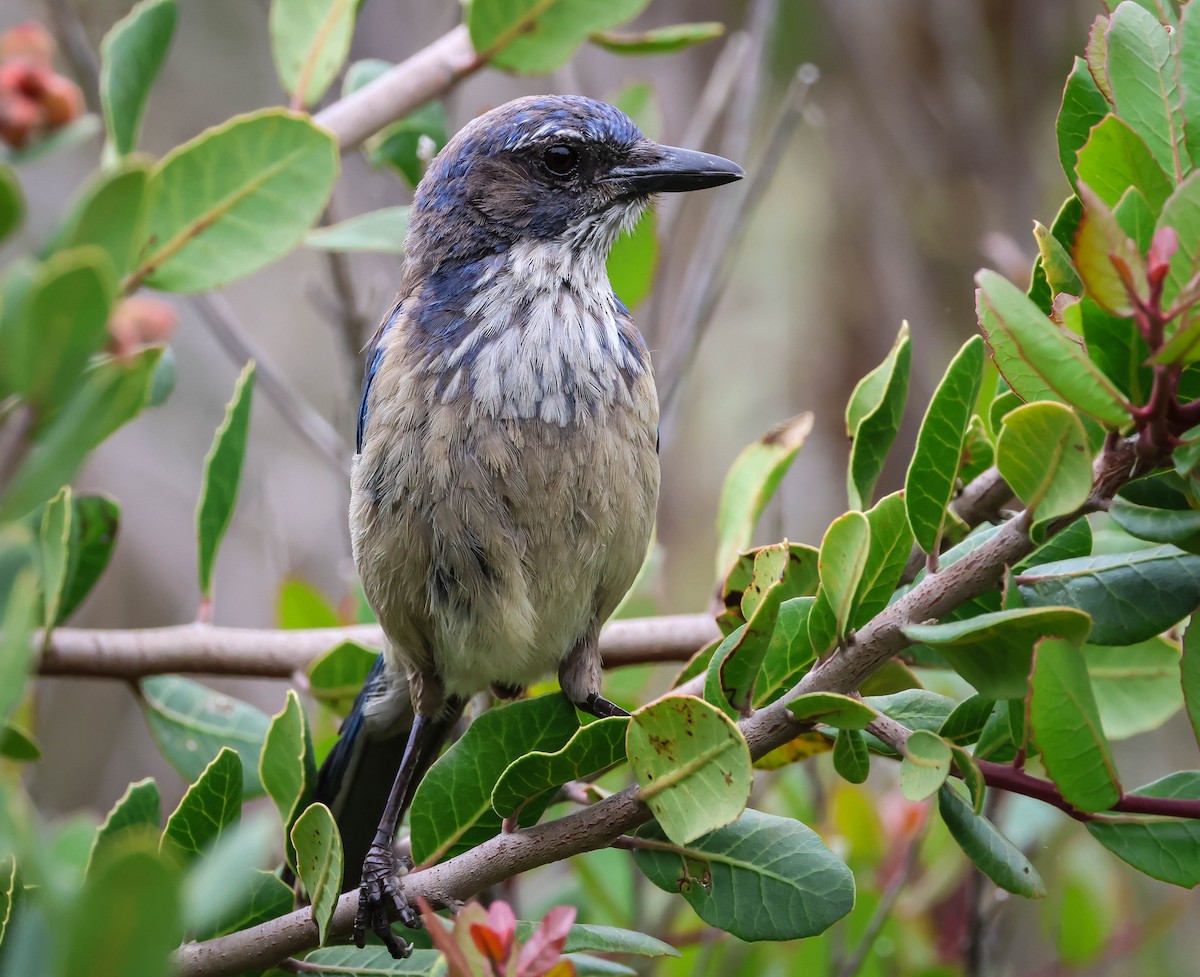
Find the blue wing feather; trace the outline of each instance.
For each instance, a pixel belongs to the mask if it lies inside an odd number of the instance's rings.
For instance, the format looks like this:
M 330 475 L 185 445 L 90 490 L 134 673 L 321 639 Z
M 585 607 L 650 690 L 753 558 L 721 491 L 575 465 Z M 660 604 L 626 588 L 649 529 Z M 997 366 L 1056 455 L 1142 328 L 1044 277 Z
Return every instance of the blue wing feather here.
M 385 350 L 382 344 L 383 337 L 399 317 L 402 310 L 402 304 L 398 301 L 389 314 L 383 321 L 371 339 L 366 352 L 366 367 L 363 379 L 356 429 L 356 452 L 361 454 L 365 429 L 368 419 L 368 405 L 371 386 L 382 362 Z

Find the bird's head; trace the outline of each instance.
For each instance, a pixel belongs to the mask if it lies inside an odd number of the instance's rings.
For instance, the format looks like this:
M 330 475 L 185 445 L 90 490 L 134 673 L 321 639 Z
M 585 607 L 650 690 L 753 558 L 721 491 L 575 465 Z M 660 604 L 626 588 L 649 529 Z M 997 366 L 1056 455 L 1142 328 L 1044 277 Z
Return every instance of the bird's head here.
M 744 174 L 740 166 L 719 156 L 661 145 L 645 137 L 628 116 L 609 104 L 577 96 L 532 96 L 511 101 L 473 120 L 456 134 L 433 161 L 417 189 L 410 221 L 409 260 L 438 263 L 450 259 L 472 260 L 507 250 L 517 243 L 555 242 L 604 258 L 621 231 L 631 228 L 653 194 L 713 187 L 740 179 Z

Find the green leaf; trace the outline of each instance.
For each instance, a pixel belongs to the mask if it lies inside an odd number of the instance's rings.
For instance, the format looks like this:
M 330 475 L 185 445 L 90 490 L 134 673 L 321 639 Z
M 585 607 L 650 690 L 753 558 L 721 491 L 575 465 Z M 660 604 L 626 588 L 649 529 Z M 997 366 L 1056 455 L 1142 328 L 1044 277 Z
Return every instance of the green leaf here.
M 568 742 L 580 726 L 573 707 L 559 691 L 488 710 L 473 721 L 462 738 L 437 761 L 421 781 L 414 798 L 410 815 L 413 859 L 421 864 L 464 852 L 501 832 L 501 819 L 492 808 L 491 797 L 493 789 L 513 760 L 535 751 L 555 752 Z M 535 799 L 522 810 L 522 824 L 534 824 L 546 805 Z
M 1145 141 L 1122 119 L 1110 114 L 1093 128 L 1087 142 L 1079 152 L 1077 170 L 1078 179 L 1086 183 L 1109 208 L 1115 208 L 1128 189 L 1135 188 L 1144 196 L 1154 214 L 1158 213 L 1173 189 L 1173 184 L 1151 153 Z
M 893 719 L 912 730 L 925 729 L 936 733 L 948 719 L 956 705 L 954 699 L 922 689 L 909 689 L 889 695 L 867 696 L 863 701 L 876 711 Z M 898 757 L 896 750 L 870 734 L 866 734 L 866 741 L 872 750 L 886 756 Z
M 1117 219 L 1115 214 L 1086 184 L 1080 183 L 1079 192 L 1085 208 L 1072 251 L 1076 268 L 1089 296 L 1110 313 L 1121 316 L 1132 315 L 1133 305 L 1129 292 L 1130 287 L 1140 294 L 1145 291 L 1146 271 L 1144 258 Z M 1127 272 L 1128 285 L 1122 272 Z
M 1123 498 L 1116 498 L 1110 506 L 1109 513 L 1115 523 L 1132 536 L 1153 542 L 1174 544 L 1194 552 L 1200 545 L 1200 512 L 1189 508 L 1180 510 L 1158 508 L 1139 504 Z
M 12 167 L 6 164 L 0 164 L 0 241 L 2 241 L 19 227 L 24 217 L 25 205 L 19 182 Z
M 1074 267 L 1069 253 L 1064 245 L 1039 221 L 1034 221 L 1034 236 L 1038 246 L 1042 269 L 1053 295 L 1066 294 L 1075 296 L 1082 294 L 1082 283 Z
M 912 550 L 913 534 L 908 521 L 903 493 L 897 492 L 886 496 L 864 514 L 870 528 L 870 543 L 864 568 L 858 584 L 849 625 L 855 628 L 863 626 L 890 603 Z
M 534 751 L 516 759 L 505 770 L 491 792 L 491 808 L 502 818 L 515 818 L 531 799 L 549 800 L 560 786 L 574 780 L 583 780 L 624 760 L 626 756 L 625 744 L 629 718 L 614 716 L 594 721 L 579 727 L 573 736 L 557 751 Z
M 282 582 L 277 596 L 276 617 L 278 627 L 285 630 L 298 629 L 332 628 L 337 627 L 342 623 L 337 611 L 325 596 L 314 586 L 301 578 L 289 576 Z
M 0 724 L 0 756 L 18 762 L 28 762 L 35 761 L 41 758 L 41 750 L 31 735 L 10 723 Z
M 908 519 L 917 542 L 926 553 L 937 553 L 944 530 L 947 508 L 954 494 L 968 428 L 981 383 L 984 363 L 984 345 L 981 337 L 975 336 L 966 342 L 951 362 L 928 407 L 920 428 L 905 482 L 905 497 Z
M 640 785 L 639 799 L 649 807 L 664 832 L 674 842 L 683 845 L 735 821 L 745 807 L 753 781 L 752 764 L 747 743 L 735 723 L 719 709 L 694 696 L 671 695 L 639 708 L 631 717 L 626 744 L 629 761 Z
M 200 591 L 204 600 L 211 600 L 213 574 L 218 548 L 231 519 L 237 498 L 248 433 L 253 390 L 256 373 L 254 361 L 249 361 L 239 376 L 221 424 L 216 430 L 213 441 L 205 460 L 203 482 L 197 509 L 197 529 Z
M 33 630 L 36 620 L 37 578 L 33 568 L 25 566 L 16 573 L 8 590 L 0 631 L 0 722 L 6 723 L 23 696 L 34 654 Z
M 208 918 L 204 925 L 195 927 L 194 939 L 204 940 L 250 928 L 285 915 L 295 907 L 295 896 L 292 887 L 286 884 L 273 872 L 254 869 L 249 876 L 249 880 L 235 901 L 222 899 L 219 904 L 210 907 L 217 913 L 205 913 Z
M 274 802 L 279 814 L 286 836 L 299 813 L 307 803 L 315 786 L 317 777 L 312 744 L 302 706 L 295 690 L 289 689 L 283 709 L 273 717 L 264 740 L 258 763 L 259 778 L 266 792 Z M 290 864 L 294 864 L 291 849 L 286 852 Z
M 144 239 L 144 227 L 151 184 L 152 161 L 127 157 L 92 181 L 72 206 L 67 219 L 48 249 L 55 251 L 63 251 L 86 245 L 98 246 L 111 260 L 111 273 L 119 277 L 128 272 Z
M 1077 647 L 1063 641 L 1047 639 L 1039 643 L 1035 651 L 1029 711 L 1033 735 L 1049 774 L 1069 802 L 1084 811 L 1107 810 L 1120 798 L 1121 792 L 1110 747 L 1103 731 L 1083 656 Z
M 809 617 L 816 598 L 806 596 L 784 601 L 780 606 L 775 627 L 766 655 L 762 663 L 757 684 L 755 705 L 759 707 L 773 701 L 797 683 L 816 659 L 809 635 Z
M 1086 433 L 1078 417 L 1068 408 L 1049 400 L 1023 405 L 1006 415 L 996 448 L 997 467 L 1007 483 L 1036 518 L 1035 526 L 1071 513 L 1086 502 L 1092 486 L 1091 455 Z
M 73 908 L 73 922 L 59 947 L 62 977 L 81 975 L 92 977 L 168 977 L 173 971 L 171 955 L 183 938 L 177 870 L 154 849 L 152 839 L 137 836 L 124 839 L 96 864 Z
M 835 640 L 846 635 L 855 598 L 868 561 L 870 546 L 870 524 L 862 512 L 850 511 L 839 517 L 830 524 L 822 541 L 819 559 L 821 586 L 817 596 L 817 603 L 810 617 L 809 633 L 814 648 L 821 654 L 830 649 Z
M 410 186 L 415 188 L 433 156 L 444 147 L 448 139 L 447 124 L 443 106 L 438 102 L 430 102 L 409 115 L 386 127 L 364 143 L 364 153 L 369 163 L 376 168 L 389 167 L 398 172 Z M 386 62 L 380 62 L 385 68 L 389 67 Z
M 1022 852 L 987 819 L 974 813 L 971 805 L 965 801 L 951 785 L 946 784 L 938 792 L 939 812 L 951 835 L 976 866 L 1000 888 L 1027 898 L 1040 898 L 1046 895 L 1045 885 L 1036 870 Z
M 1196 240 L 1200 232 L 1200 172 L 1194 172 L 1177 187 L 1164 205 L 1157 224 L 1157 229 L 1174 228 L 1178 234 L 1178 249 L 1171 259 L 1167 276 L 1163 286 L 1162 303 L 1164 308 L 1170 308 L 1178 296 L 1200 271 L 1200 241 Z M 1168 326 L 1168 337 L 1172 336 L 1172 328 Z
M 976 276 L 981 327 L 985 330 L 989 344 L 997 355 L 997 364 L 1014 390 L 1027 401 L 1040 398 L 1039 384 L 1056 393 L 1054 399 L 1061 399 L 1107 424 L 1120 425 L 1128 419 L 1127 406 L 1114 386 L 1087 357 L 1077 343 L 1072 341 L 1017 288 L 997 273 L 985 270 Z M 1037 378 L 1035 384 L 1024 384 L 1025 373 L 1005 369 L 1010 360 L 1002 362 L 997 346 L 1005 347 L 1007 356 L 1014 357 Z
M 911 346 L 907 321 L 903 322 L 892 349 L 882 363 L 860 380 L 852 393 L 846 412 L 847 432 L 852 441 L 847 476 L 847 492 L 851 508 L 860 509 L 868 506 L 876 483 L 882 471 L 887 454 L 897 435 L 907 395 L 911 360 Z
M 1182 653 L 1180 662 L 1182 691 L 1189 721 L 1198 744 L 1200 744 L 1200 626 L 1190 622 L 1183 636 Z
M 281 86 L 292 97 L 294 106 L 310 106 L 320 100 L 332 83 L 348 56 L 358 8 L 359 0 L 272 0 L 269 19 L 272 52 Z
M 765 582 L 767 587 L 756 600 L 746 623 L 728 636 L 714 653 L 708 667 L 705 688 L 705 698 L 732 718 L 748 714 L 754 701 L 756 685 L 763 661 L 768 652 L 782 600 L 793 595 L 782 577 L 790 562 L 785 553 L 783 561 L 773 561 L 772 573 Z M 755 590 L 748 590 L 747 597 L 755 594 Z M 756 573 L 756 581 L 765 574 Z M 761 555 L 770 555 L 769 549 Z
M 0 336 L 0 360 L 8 387 L 20 394 L 36 411 L 36 423 L 41 426 L 75 394 L 90 357 L 100 349 L 108 336 L 106 325 L 113 298 L 113 273 L 107 256 L 97 247 L 84 247 L 53 256 L 38 267 L 15 320 L 6 321 Z
M 270 722 L 268 715 L 249 704 L 217 692 L 199 683 L 175 675 L 163 675 L 143 679 L 139 684 L 143 711 L 155 742 L 171 766 L 188 782 L 194 781 L 226 745 L 236 751 L 242 762 L 243 794 L 246 799 L 259 795 L 263 789 L 257 773 L 257 763 Z
M 718 544 L 715 570 L 719 576 L 725 575 L 734 562 L 738 553 L 750 544 L 756 522 L 791 464 L 812 427 L 813 415 L 805 412 L 784 422 L 744 449 L 735 460 L 725 477 L 717 515 Z
M 1077 186 L 1076 167 L 1077 153 L 1085 145 L 1092 128 L 1110 111 L 1110 106 L 1098 88 L 1083 59 L 1076 57 L 1064 91 L 1062 103 L 1056 125 L 1060 159 L 1064 172 L 1073 187 Z
M 812 830 L 797 821 L 747 809 L 737 822 L 686 845 L 684 853 L 636 847 L 633 856 L 640 870 L 657 886 L 667 892 L 680 892 L 703 921 L 742 940 L 792 940 L 818 935 L 851 910 L 855 896 L 853 875 Z M 651 843 L 665 840 L 657 824 L 646 824 L 636 834 Z
M 561 66 L 590 35 L 616 26 L 634 17 L 644 9 L 649 0 L 618 0 L 605 4 L 596 4 L 588 0 L 478 0 L 467 9 L 466 20 L 472 44 L 482 60 L 491 62 L 494 66 L 524 74 L 545 74 Z
M 321 944 L 327 941 L 329 928 L 340 892 L 343 870 L 343 854 L 341 838 L 332 813 L 324 804 L 317 803 L 310 806 L 299 816 L 291 828 L 290 839 L 295 848 L 298 874 L 306 889 L 312 906 L 312 916 L 317 925 Z
M 1151 244 L 1155 227 L 1156 213 L 1152 211 L 1146 199 L 1138 189 L 1129 187 L 1112 210 L 1118 224 L 1134 243 L 1136 250 L 1140 253 L 1147 252 Z
M 227 827 L 188 868 L 183 885 L 184 920 L 195 939 L 207 939 L 218 934 L 231 918 L 248 916 L 254 909 L 247 904 L 260 903 L 274 894 L 262 881 L 263 871 L 259 866 L 273 858 L 274 828 L 265 812 L 256 813 Z M 293 908 L 290 901 L 283 912 Z
M 0 501 L 0 522 L 20 517 L 48 498 L 71 478 L 87 453 L 116 430 L 139 413 L 145 404 L 153 371 L 161 353 L 161 348 L 151 347 L 129 357 L 103 360 L 87 370 L 73 396 L 41 433 Z
M 869 772 L 869 756 L 866 738 L 860 730 L 843 728 L 838 731 L 835 739 L 833 751 L 833 762 L 836 772 L 847 781 L 854 784 L 860 784 L 865 781 Z
M 1180 652 L 1179 646 L 1163 638 L 1153 638 L 1146 642 L 1122 648 L 1084 646 L 1083 653 L 1105 733 L 1110 740 L 1122 739 L 1158 728 L 1184 706 L 1181 688 Z
M 46 505 L 43 510 L 40 531 L 43 601 L 44 607 L 43 626 L 48 631 L 58 619 L 62 595 L 69 567 L 73 509 L 71 488 L 65 485 Z
M 446 973 L 445 957 L 436 950 L 415 949 L 407 959 L 395 960 L 385 946 L 369 945 L 361 949 L 351 946 L 336 946 L 317 949 L 305 956 L 304 963 L 318 969 L 313 972 L 313 977 L 390 977 L 397 974 L 406 977 L 438 977 Z
M 240 816 L 242 801 L 242 765 L 238 754 L 228 747 L 222 747 L 197 780 L 189 786 L 178 806 L 168 819 L 162 838 L 162 849 L 178 856 L 184 864 L 190 863 L 204 850 L 218 839 Z
M 335 252 L 365 252 L 399 254 L 403 253 L 408 224 L 409 209 L 406 205 L 383 208 L 350 218 L 335 224 L 310 230 L 304 237 L 304 244 L 313 249 Z
M 66 620 L 83 601 L 107 566 L 115 546 L 120 520 L 120 508 L 114 500 L 102 495 L 74 495 L 73 500 L 70 554 L 56 624 Z
M 1200 884 L 1200 822 L 1189 819 L 1171 819 L 1167 818 L 1138 821 L 1130 818 L 1118 821 L 1096 820 L 1087 822 L 1087 828 L 1094 838 L 1124 861 L 1150 877 L 1186 888 L 1192 888 Z M 1178 771 L 1130 792 L 1135 796 L 1200 800 L 1200 771 Z
M 975 694 L 961 701 L 947 717 L 937 731 L 944 738 L 953 745 L 965 746 L 976 742 L 993 710 L 995 704 L 993 700 L 980 694 Z
M 12 913 L 17 882 L 16 861 L 15 856 L 9 855 L 0 858 L 0 946 L 3 946 L 3 941 Z
M 377 652 L 352 642 L 344 642 L 314 660 L 308 667 L 309 691 L 314 698 L 327 705 L 337 714 L 345 714 L 362 688 L 367 677 L 379 656 Z
M 1090 618 L 1083 612 L 1069 608 L 1042 607 L 1038 608 L 1018 608 L 983 614 L 961 621 L 906 626 L 901 630 L 909 640 L 936 648 L 952 667 L 983 695 L 993 699 L 1020 699 L 1025 698 L 1035 643 L 1047 634 L 1062 638 L 1077 646 L 1086 639 L 1091 627 Z
M 124 155 L 134 150 L 143 113 L 150 90 L 164 61 L 173 35 L 177 17 L 176 0 L 143 0 L 132 8 L 129 13 L 112 27 L 101 42 L 100 95 L 108 135 L 106 151 L 110 154 Z
M 591 42 L 615 53 L 625 55 L 640 55 L 673 53 L 682 49 L 714 39 L 723 35 L 726 30 L 721 22 L 698 22 L 678 24 L 634 33 L 626 33 L 614 31 L 598 31 L 590 36 Z
M 339 169 L 335 137 L 306 118 L 273 108 L 233 118 L 180 146 L 163 159 L 155 175 L 156 191 L 147 221 L 147 246 L 125 289 L 141 282 L 167 292 L 203 292 L 246 276 L 287 253 L 297 245 L 324 209 Z
M 1186 147 L 1193 164 L 1200 158 L 1200 15 L 1193 14 L 1189 16 L 1185 8 L 1176 37 L 1175 50 L 1179 73 L 1180 107 L 1184 122 Z
M 1152 154 L 1162 168 L 1177 179 L 1183 178 L 1183 119 L 1180 112 L 1176 62 L 1172 52 L 1171 35 L 1152 13 L 1134 3 L 1123 3 L 1111 14 L 1107 36 L 1107 74 L 1117 112 L 1146 142 Z
M 108 857 L 108 852 L 118 840 L 128 832 L 152 835 L 157 839 L 160 835 L 161 801 L 159 790 L 154 779 L 150 777 L 130 784 L 124 793 L 114 805 L 96 831 L 87 861 L 87 873 L 91 873 L 93 864 Z
M 787 707 L 798 720 L 806 720 L 817 721 L 836 728 L 860 730 L 865 728 L 877 715 L 873 709 L 858 699 L 832 692 L 816 692 L 802 695 L 788 702 Z
M 563 953 L 586 951 L 598 953 L 616 953 L 635 954 L 649 957 L 682 956 L 676 948 L 648 934 L 612 926 L 585 924 L 576 923 L 569 928 Z M 526 942 L 541 923 L 529 921 L 516 921 L 516 939 L 522 943 Z
M 1090 298 L 1084 298 L 1078 305 L 1080 313 L 1082 333 L 1089 356 L 1132 403 L 1143 404 L 1148 400 L 1152 383 L 1152 368 L 1147 362 L 1149 352 L 1145 341 L 1133 320 L 1108 313 Z
M 925 730 L 916 730 L 908 737 L 900 770 L 900 785 L 903 796 L 909 801 L 916 802 L 925 800 L 941 788 L 950 772 L 952 754 L 950 745 L 938 734 Z
M 1031 607 L 1058 605 L 1077 608 L 1091 615 L 1093 625 L 1089 642 L 1100 645 L 1129 645 L 1150 639 L 1177 623 L 1200 606 L 1200 556 L 1185 553 L 1173 546 L 1161 546 L 1132 552 L 1105 554 L 1046 563 L 1016 577 L 1024 604 Z
M 607 272 L 614 292 L 629 309 L 636 309 L 647 298 L 653 285 L 659 251 L 654 210 L 646 209 L 630 231 L 621 235 L 616 242 L 607 259 Z

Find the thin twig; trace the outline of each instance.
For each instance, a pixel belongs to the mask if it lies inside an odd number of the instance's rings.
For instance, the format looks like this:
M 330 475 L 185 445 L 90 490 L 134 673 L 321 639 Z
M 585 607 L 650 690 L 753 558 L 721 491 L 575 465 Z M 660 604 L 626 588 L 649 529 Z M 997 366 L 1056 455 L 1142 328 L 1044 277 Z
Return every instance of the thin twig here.
M 155 674 L 181 673 L 273 678 L 289 678 L 319 656 L 347 641 L 378 648 L 382 646 L 382 632 L 378 625 L 355 625 L 343 627 L 291 630 L 236 628 L 192 624 L 160 628 L 121 630 L 57 628 L 50 633 L 47 648 L 37 664 L 40 675 L 133 679 Z M 606 668 L 638 664 L 687 661 L 696 650 L 720 635 L 712 618 L 701 613 L 640 619 L 623 619 L 610 622 L 601 632 L 600 647 Z
M 200 315 L 219 345 L 235 362 L 243 363 L 253 358 L 256 362 L 257 384 L 264 396 L 276 406 L 285 422 L 328 463 L 329 467 L 341 478 L 348 478 L 351 447 L 332 426 L 299 392 L 249 338 L 233 310 L 223 296 L 215 293 L 200 293 L 190 297 L 190 302 Z
M 803 65 L 794 75 L 774 124 L 763 155 L 752 169 L 744 193 L 727 193 L 725 202 L 716 205 L 710 214 L 717 226 L 706 229 L 702 237 L 704 244 L 690 268 L 681 293 L 686 302 L 674 346 L 675 354 L 663 369 L 666 378 L 661 411 L 668 414 L 675 397 L 694 360 L 718 304 L 728 284 L 733 261 L 751 216 L 776 172 L 790 140 L 801 120 L 808 93 L 815 79 L 811 65 Z M 698 297 L 687 303 L 688 296 Z

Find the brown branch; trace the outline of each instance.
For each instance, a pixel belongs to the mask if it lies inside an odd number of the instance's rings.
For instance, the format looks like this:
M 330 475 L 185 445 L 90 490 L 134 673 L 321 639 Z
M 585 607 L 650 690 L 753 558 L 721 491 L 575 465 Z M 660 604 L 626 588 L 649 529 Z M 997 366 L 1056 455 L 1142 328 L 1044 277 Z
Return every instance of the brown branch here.
M 155 674 L 180 673 L 286 678 L 305 668 L 315 658 L 347 640 L 378 648 L 384 639 L 378 625 L 292 630 L 232 628 L 192 624 L 160 628 L 124 630 L 59 628 L 51 631 L 47 648 L 37 663 L 40 675 L 133 679 Z M 700 614 L 611 621 L 601 633 L 600 646 L 606 668 L 646 663 L 686 661 L 699 647 L 720 636 L 712 617 Z
M 1200 820 L 1200 800 L 1185 798 L 1162 798 L 1123 793 L 1117 802 L 1104 811 L 1090 812 L 1081 810 L 1069 802 L 1051 781 L 1036 777 L 1011 764 L 1003 764 L 985 760 L 975 760 L 987 785 L 1011 793 L 1027 796 L 1057 808 L 1078 821 L 1103 820 L 1104 814 L 1130 814 Z M 903 754 L 911 730 L 887 716 L 879 716 L 869 724 L 868 731 Z
M 343 152 L 353 149 L 367 138 L 387 125 L 410 114 L 426 102 L 440 95 L 482 66 L 484 62 L 474 51 L 466 26 L 460 25 L 360 89 L 331 104 L 316 115 L 314 121 L 334 133 Z
M 930 575 L 861 629 L 854 642 L 817 665 L 781 699 L 738 723 L 755 759 L 790 740 L 802 729 L 785 705 L 800 694 L 818 691 L 852 692 L 870 674 L 907 644 L 901 629 L 909 624 L 943 616 L 955 607 L 995 587 L 1006 569 L 1035 548 L 1027 533 L 1031 517 L 1025 512 L 1007 522 L 983 545 L 938 574 Z M 404 881 L 409 898 L 422 897 L 441 906 L 466 899 L 484 889 L 533 868 L 590 850 L 606 847 L 650 818 L 649 811 L 638 801 L 639 787 L 633 786 L 557 820 L 498 836 L 451 860 L 411 874 Z M 248 970 L 262 969 L 317 944 L 318 935 L 308 908 L 240 932 L 179 948 L 174 959 L 179 977 L 227 977 Z M 1131 443 L 1110 444 L 1096 465 L 1096 488 L 1086 508 L 1092 508 L 1131 477 L 1137 460 Z M 352 929 L 358 897 L 356 890 L 341 896 L 330 928 L 334 939 L 346 937 Z M 703 691 L 702 675 L 676 690 L 682 694 Z

